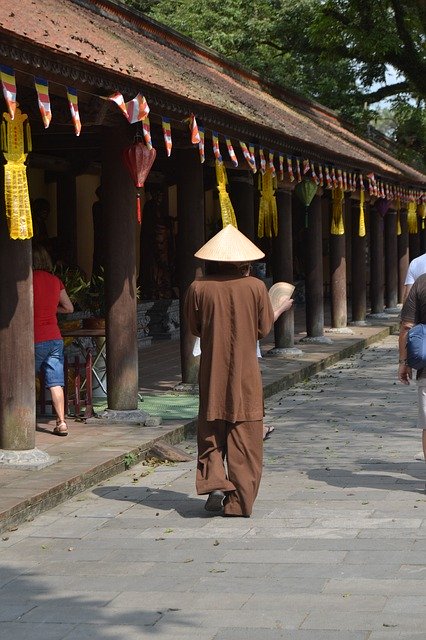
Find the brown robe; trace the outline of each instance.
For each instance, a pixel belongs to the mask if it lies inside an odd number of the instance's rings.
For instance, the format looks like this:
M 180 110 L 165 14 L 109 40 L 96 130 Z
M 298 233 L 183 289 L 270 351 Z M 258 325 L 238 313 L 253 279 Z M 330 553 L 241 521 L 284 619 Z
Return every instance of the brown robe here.
M 201 353 L 199 374 L 200 400 L 197 435 L 198 443 L 197 493 L 204 494 L 217 489 L 228 493 L 224 509 L 226 515 L 250 515 L 261 479 L 263 447 L 263 391 L 260 370 L 256 352 L 256 341 L 269 333 L 273 324 L 273 312 L 268 293 L 263 282 L 251 276 L 223 275 L 206 277 L 195 281 L 189 287 L 185 302 L 185 313 L 191 332 L 200 338 Z M 226 458 L 227 469 L 223 466 Z

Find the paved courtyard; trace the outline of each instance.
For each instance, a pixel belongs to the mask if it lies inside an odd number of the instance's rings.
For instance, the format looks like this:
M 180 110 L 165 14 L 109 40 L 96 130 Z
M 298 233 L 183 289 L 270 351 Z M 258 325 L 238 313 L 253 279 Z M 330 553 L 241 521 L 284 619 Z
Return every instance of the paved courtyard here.
M 397 383 L 397 336 L 391 336 L 310 379 L 266 400 L 266 423 L 275 425 L 275 432 L 265 446 L 265 467 L 261 490 L 251 519 L 213 518 L 203 510 L 204 499 L 194 493 L 194 462 L 153 466 L 140 464 L 0 536 L 0 640 L 191 640 L 419 640 L 425 638 L 426 602 L 426 503 L 424 462 L 413 459 L 420 450 L 421 433 L 416 429 L 416 390 Z M 194 454 L 194 441 L 186 441 L 179 446 Z

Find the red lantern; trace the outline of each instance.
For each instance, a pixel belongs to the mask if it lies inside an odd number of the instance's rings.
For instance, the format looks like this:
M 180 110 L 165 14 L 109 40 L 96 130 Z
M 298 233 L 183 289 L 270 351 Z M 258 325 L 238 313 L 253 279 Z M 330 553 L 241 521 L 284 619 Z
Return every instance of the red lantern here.
M 141 197 L 140 189 L 142 188 L 156 157 L 156 150 L 153 148 L 149 149 L 143 142 L 136 142 L 129 147 L 123 150 L 123 160 L 128 169 L 137 190 L 137 218 L 140 225 L 141 223 L 141 212 L 140 195 Z

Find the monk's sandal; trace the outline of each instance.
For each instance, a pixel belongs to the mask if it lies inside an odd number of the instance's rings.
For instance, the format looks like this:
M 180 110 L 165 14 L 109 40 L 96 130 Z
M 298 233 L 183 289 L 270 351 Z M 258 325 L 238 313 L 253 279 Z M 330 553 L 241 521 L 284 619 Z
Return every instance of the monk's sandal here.
M 219 490 L 211 491 L 205 505 L 205 510 L 212 512 L 221 511 L 223 507 L 223 503 L 225 498 L 225 493 Z

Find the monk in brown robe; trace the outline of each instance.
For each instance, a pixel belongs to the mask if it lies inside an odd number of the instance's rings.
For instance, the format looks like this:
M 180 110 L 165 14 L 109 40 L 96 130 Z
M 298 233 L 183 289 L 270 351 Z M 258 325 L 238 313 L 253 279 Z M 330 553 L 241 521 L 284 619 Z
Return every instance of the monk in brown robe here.
M 191 332 L 200 338 L 201 353 L 199 377 L 200 401 L 197 430 L 198 456 L 196 486 L 198 495 L 210 494 L 205 506 L 207 511 L 222 512 L 226 516 L 250 516 L 253 504 L 258 492 L 262 472 L 263 452 L 263 390 L 256 350 L 256 341 L 268 334 L 279 315 L 292 306 L 292 300 L 286 300 L 274 313 L 265 284 L 261 280 L 250 276 L 250 262 L 261 258 L 265 255 L 247 238 L 229 224 L 217 234 L 194 255 L 199 258 L 216 262 L 218 273 L 195 281 L 189 287 L 185 301 L 185 313 Z

